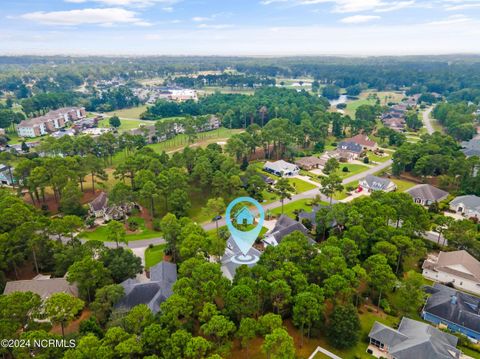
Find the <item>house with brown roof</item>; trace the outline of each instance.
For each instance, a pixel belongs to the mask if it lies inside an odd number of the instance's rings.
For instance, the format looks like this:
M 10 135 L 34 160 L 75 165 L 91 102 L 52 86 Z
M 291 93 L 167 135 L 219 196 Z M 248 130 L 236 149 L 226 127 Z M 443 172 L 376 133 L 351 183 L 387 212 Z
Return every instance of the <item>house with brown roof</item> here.
M 119 204 L 109 204 L 108 197 L 106 193 L 102 191 L 94 200 L 89 203 L 89 215 L 96 217 L 94 218 L 102 219 L 102 217 L 105 221 L 114 220 L 121 220 L 130 215 L 133 208 L 136 207 L 140 207 L 134 202 L 130 202 Z
M 445 284 L 451 284 L 456 288 L 480 295 L 480 262 L 463 249 L 458 251 L 448 252 L 441 252 L 437 255 L 430 254 L 422 266 L 423 272 L 423 276 L 428 279 Z
M 78 297 L 78 289 L 76 285 L 68 283 L 68 281 L 64 278 L 50 278 L 50 276 L 39 275 L 31 280 L 20 280 L 7 282 L 3 294 L 8 294 L 14 292 L 27 292 L 29 291 L 37 294 L 44 300 L 48 298 L 53 294 L 60 293 L 66 293 L 76 297 Z
M 358 134 L 348 139 L 346 139 L 342 142 L 352 142 L 357 144 L 363 147 L 363 149 L 370 150 L 374 150 L 378 147 L 376 142 L 370 139 L 367 135 L 363 134 Z
M 326 160 L 313 156 L 307 156 L 309 157 L 304 157 L 298 158 L 295 162 L 296 165 L 302 169 L 308 171 L 313 169 L 317 169 L 324 166 L 326 162 Z

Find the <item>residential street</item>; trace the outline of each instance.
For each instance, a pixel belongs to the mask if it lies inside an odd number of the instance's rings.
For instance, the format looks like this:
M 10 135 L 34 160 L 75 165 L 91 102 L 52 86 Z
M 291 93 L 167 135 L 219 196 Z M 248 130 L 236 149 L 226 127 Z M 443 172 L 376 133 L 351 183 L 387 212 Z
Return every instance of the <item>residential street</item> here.
M 431 121 L 430 115 L 433 109 L 433 107 L 431 107 L 422 112 L 422 120 L 425 127 L 428 133 L 428 134 L 432 134 L 435 132 L 433 127 Z
M 343 180 L 344 185 L 360 180 L 370 174 L 373 174 L 384 169 L 389 167 L 392 163 L 392 159 L 387 161 L 356 175 L 350 177 Z M 150 239 L 133 241 L 128 243 L 128 247 L 132 249 L 147 248 L 150 244 L 155 245 L 164 244 L 165 240 L 160 237 Z M 305 199 L 313 198 L 317 195 L 320 195 L 322 201 L 329 202 L 329 198 L 321 194 L 318 188 L 294 195 L 291 200 L 285 200 L 285 204 L 294 201 Z M 280 207 L 282 202 L 276 201 L 262 206 L 265 212 Z M 438 243 L 438 234 L 430 231 L 424 234 L 424 238 L 435 243 Z M 203 228 L 208 231 L 216 228 L 215 222 L 209 222 L 202 225 Z M 112 248 L 116 247 L 116 242 L 102 242 L 108 247 Z M 224 217 L 218 222 L 219 227 L 226 225 Z M 440 243 L 443 243 L 443 236 L 441 236 Z M 333 200 L 332 203 L 337 203 L 337 200 Z M 447 241 L 445 239 L 445 245 L 448 245 Z M 124 243 L 119 246 L 125 247 Z M 257 213 L 257 210 L 252 212 Z M 85 243 L 85 240 L 81 241 Z

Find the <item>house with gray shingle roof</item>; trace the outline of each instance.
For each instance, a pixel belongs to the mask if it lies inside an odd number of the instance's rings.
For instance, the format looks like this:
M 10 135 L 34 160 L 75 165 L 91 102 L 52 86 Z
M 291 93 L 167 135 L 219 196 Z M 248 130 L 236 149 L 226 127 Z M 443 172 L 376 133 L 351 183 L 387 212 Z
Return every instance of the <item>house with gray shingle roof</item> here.
M 448 197 L 448 192 L 442 190 L 431 185 L 427 184 L 420 184 L 413 187 L 405 192 L 413 197 L 414 202 L 422 205 L 427 206 L 431 205 L 432 203 L 442 201 Z
M 480 298 L 457 290 L 441 284 L 435 283 L 433 287 L 426 287 L 426 292 L 430 294 L 423 309 L 421 314 L 423 319 L 430 322 L 455 332 L 460 333 L 476 340 L 480 340 Z
M 356 159 L 362 154 L 364 150 L 362 146 L 362 145 L 359 144 L 354 142 L 347 142 L 343 141 L 338 144 L 336 151 L 337 151 L 341 154 L 341 158 L 345 158 L 348 160 Z
M 440 252 L 438 255 L 430 254 L 424 262 L 422 266 L 424 277 L 435 282 L 446 283 L 462 290 L 477 294 L 480 294 L 480 262 L 464 250 L 457 250 L 459 251 L 445 252 Z
M 455 336 L 441 331 L 431 325 L 403 317 L 398 328 L 394 329 L 376 321 L 369 334 L 370 345 L 366 351 L 377 357 L 397 359 L 453 359 L 461 357 L 461 351 L 456 348 L 458 340 Z
M 73 296 L 78 297 L 78 289 L 75 284 L 71 284 L 64 278 L 52 278 L 48 275 L 39 275 L 31 280 L 25 280 L 9 281 L 7 282 L 4 290 L 4 294 L 8 294 L 14 292 L 27 292 L 29 291 L 37 294 L 44 300 L 48 298 L 53 294 L 60 293 L 65 293 Z
M 296 231 L 303 233 L 308 239 L 311 244 L 315 244 L 316 242 L 308 236 L 308 231 L 306 227 L 302 223 L 298 222 L 291 218 L 286 215 L 281 215 L 277 221 L 274 228 L 270 231 L 266 233 L 265 238 L 262 240 L 265 246 L 276 246 L 282 241 L 284 237 Z
M 474 217 L 476 218 L 480 218 L 480 197 L 473 195 L 466 195 L 462 196 L 459 196 L 450 202 L 450 209 L 454 210 L 455 212 L 460 213 L 466 217 L 470 218 Z
M 154 314 L 160 310 L 160 305 L 173 294 L 172 288 L 177 279 L 177 268 L 176 264 L 170 262 L 163 261 L 150 268 L 150 281 L 140 282 L 137 278 L 129 279 L 119 284 L 124 288 L 125 294 L 123 298 L 115 305 L 115 308 L 126 312 L 135 306 L 142 304 L 146 304 Z
M 461 151 L 465 154 L 466 157 L 479 156 L 480 156 L 480 138 L 476 137 L 468 141 L 465 141 L 461 143 L 462 149 Z
M 265 171 L 273 174 L 280 177 L 287 177 L 294 176 L 298 174 L 300 170 L 298 166 L 294 164 L 287 162 L 283 160 L 279 160 L 274 162 L 267 161 L 264 166 L 263 169 Z
M 383 191 L 388 192 L 395 191 L 397 187 L 394 182 L 386 178 L 383 178 L 372 175 L 367 175 L 365 178 L 359 181 L 359 186 L 364 190 L 369 192 L 376 191 Z

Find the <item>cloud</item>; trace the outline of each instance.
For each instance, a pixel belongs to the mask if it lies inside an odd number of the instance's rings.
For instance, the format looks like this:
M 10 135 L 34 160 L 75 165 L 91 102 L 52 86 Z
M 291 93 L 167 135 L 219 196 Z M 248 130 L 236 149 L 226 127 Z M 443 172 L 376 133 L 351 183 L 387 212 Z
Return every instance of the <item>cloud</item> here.
M 447 0 L 444 5 L 444 9 L 447 11 L 455 11 L 467 9 L 471 9 L 480 7 L 480 1 L 476 0 L 470 0 L 472 1 L 464 0 Z
M 370 15 L 353 15 L 355 16 L 346 17 L 340 20 L 342 23 L 349 24 L 356 24 L 369 22 L 375 20 L 380 19 L 380 16 Z
M 233 26 L 230 24 L 206 24 L 202 23 L 197 26 L 198 28 L 207 29 L 223 29 L 230 28 Z
M 192 21 L 197 22 L 201 22 L 214 20 L 210 17 L 203 17 L 197 16 L 192 18 Z
M 341 0 L 262 0 L 260 4 L 266 5 L 277 4 L 281 4 L 297 6 L 302 6 L 328 4 L 333 5 L 333 12 L 342 13 L 348 13 L 368 11 L 385 12 L 394 11 L 413 6 L 415 5 L 415 0 Z
M 101 4 L 107 6 L 115 6 L 136 7 L 145 7 L 152 6 L 156 4 L 160 4 L 171 5 L 176 3 L 181 0 L 65 0 L 65 2 L 72 3 L 82 3 L 93 2 Z
M 458 15 L 454 15 L 450 16 L 445 19 L 434 21 L 427 23 L 427 25 L 451 25 L 455 24 L 464 23 L 472 21 L 472 19 L 464 15 L 460 14 Z
M 135 12 L 120 8 L 87 8 L 85 9 L 63 11 L 43 12 L 43 11 L 27 13 L 20 15 L 20 18 L 31 21 L 47 25 L 55 25 L 72 26 L 86 24 L 98 24 L 106 26 L 111 26 L 118 23 L 129 24 L 133 24 L 139 26 L 149 26 L 149 23 L 137 17 L 137 13 Z

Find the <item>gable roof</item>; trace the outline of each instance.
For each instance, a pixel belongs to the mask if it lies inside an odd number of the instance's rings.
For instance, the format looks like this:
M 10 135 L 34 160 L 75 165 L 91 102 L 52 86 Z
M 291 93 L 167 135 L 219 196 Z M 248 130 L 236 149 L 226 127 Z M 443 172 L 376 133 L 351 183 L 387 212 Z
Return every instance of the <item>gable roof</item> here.
M 454 289 L 438 283 L 435 283 L 433 287 L 427 287 L 426 289 L 431 295 L 427 300 L 423 310 L 424 312 L 429 313 L 450 322 L 471 330 L 480 334 L 480 316 L 479 312 L 480 306 L 480 298 Z
M 325 159 L 321 159 L 315 156 L 306 156 L 308 157 L 304 157 L 298 158 L 295 162 L 296 164 L 300 166 L 323 166 L 326 162 L 326 160 Z
M 464 250 L 457 250 L 459 251 L 445 252 L 440 252 L 436 259 L 426 260 L 423 267 L 427 269 L 432 269 L 436 271 L 442 271 L 469 280 L 480 283 L 480 262 Z
M 136 279 L 128 279 L 119 284 L 124 288 L 125 294 L 115 306 L 116 308 L 128 310 L 139 304 L 146 304 L 154 314 L 160 310 L 160 304 L 170 297 L 173 294 L 172 287 L 177 278 L 176 264 L 163 261 L 150 268 L 150 280 L 145 282 L 141 282 Z
M 449 193 L 440 189 L 435 187 L 428 184 L 420 184 L 413 187 L 405 192 L 409 194 L 414 198 L 419 198 L 423 200 L 423 201 L 427 200 L 432 201 L 440 201 L 446 198 Z
M 376 142 L 370 139 L 367 135 L 363 134 L 358 134 L 348 139 L 345 139 L 344 142 L 353 142 L 365 147 L 372 147 L 376 146 Z
M 468 141 L 465 141 L 461 143 L 462 149 L 461 151 L 468 157 L 475 156 L 479 156 L 480 154 L 480 139 L 477 137 L 474 138 Z
M 338 144 L 337 149 L 359 154 L 363 151 L 363 147 L 360 144 L 352 142 L 347 142 L 343 141 Z
M 369 334 L 370 338 L 377 340 L 388 346 L 390 355 L 397 359 L 409 359 L 413 358 L 426 359 L 447 359 L 460 358 L 461 352 L 456 347 L 458 340 L 455 336 L 441 331 L 427 324 L 404 317 L 403 317 L 397 330 L 380 323 L 375 322 Z
M 105 208 L 108 200 L 107 194 L 106 194 L 103 190 L 96 198 L 89 203 L 89 204 L 94 211 L 98 211 Z
M 460 204 L 463 204 L 466 209 L 471 210 L 480 210 L 480 197 L 473 195 L 465 195 L 463 196 L 459 196 L 454 199 L 450 202 L 450 205 L 456 206 Z
M 386 178 L 383 178 L 368 174 L 363 180 L 361 180 L 362 185 L 366 185 L 369 188 L 373 190 L 386 190 L 392 182 L 392 181 Z
M 303 224 L 292 219 L 286 215 L 281 215 L 276 222 L 275 226 L 265 238 L 264 241 L 270 244 L 274 244 L 272 240 L 278 244 L 280 244 L 284 237 L 296 231 L 300 232 L 307 236 L 309 243 L 313 244 L 317 243 L 308 236 L 308 231 Z
M 39 295 L 43 299 L 45 299 L 56 293 L 66 293 L 76 297 L 78 296 L 78 289 L 76 285 L 71 284 L 64 278 L 41 278 L 43 279 L 21 280 L 15 281 L 11 281 L 7 282 L 4 290 L 4 294 L 8 294 L 17 291 L 22 292 L 26 292 L 30 291 Z

